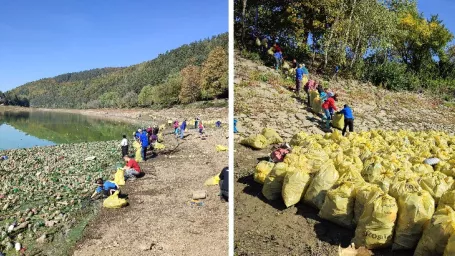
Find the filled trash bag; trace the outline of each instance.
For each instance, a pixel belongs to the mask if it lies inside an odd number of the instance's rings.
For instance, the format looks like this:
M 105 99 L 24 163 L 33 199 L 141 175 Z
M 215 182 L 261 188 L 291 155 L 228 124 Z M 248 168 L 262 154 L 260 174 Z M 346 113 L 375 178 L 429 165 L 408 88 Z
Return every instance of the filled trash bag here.
M 228 147 L 221 145 L 217 145 L 216 148 L 217 151 L 219 152 L 223 151 L 227 151 L 228 149 Z
M 264 128 L 261 133 L 267 140 L 269 144 L 278 144 L 283 143 L 283 139 L 280 136 L 274 129 L 270 128 Z
M 438 203 L 440 198 L 444 193 L 450 189 L 453 183 L 454 182 L 452 177 L 448 177 L 448 176 L 440 172 L 431 172 L 433 173 L 428 173 L 422 176 L 419 182 L 419 184 L 424 190 L 428 191 L 435 200 L 436 203 Z
M 288 170 L 293 172 L 293 168 L 289 168 L 285 163 L 277 163 L 272 170 L 267 176 L 264 182 L 264 185 L 262 189 L 262 195 L 269 200 L 275 200 L 281 197 L 282 188 L 284 179 Z
M 422 190 L 420 186 L 417 181 L 413 178 L 400 180 L 399 178 L 395 178 L 392 182 L 389 188 L 389 194 L 393 197 L 398 200 L 399 196 L 408 193 L 413 193 L 418 192 Z
M 250 147 L 254 149 L 263 149 L 270 145 L 266 137 L 261 134 L 256 134 L 258 135 L 252 135 L 245 139 L 240 142 L 240 144 Z
M 333 117 L 332 124 L 332 126 L 339 129 L 343 129 L 344 127 L 344 114 L 341 114 L 335 113 Z
M 327 192 L 325 200 L 318 215 L 324 219 L 329 220 L 341 226 L 348 228 L 353 228 L 354 208 L 356 185 L 355 183 L 347 181 L 342 183 L 335 188 L 332 189 Z
M 448 241 L 444 251 L 444 255 L 442 256 L 451 256 L 455 255 L 455 233 L 451 235 Z
M 451 207 L 454 211 L 455 209 L 455 190 L 453 190 L 453 185 L 451 189 L 451 190 L 446 191 L 441 197 L 439 200 L 437 210 L 438 208 L 438 210 L 447 206 Z
M 392 244 L 393 233 L 398 210 L 397 204 L 395 199 L 387 194 L 383 194 L 383 195 L 370 202 L 365 205 L 363 213 L 358 222 L 355 232 L 355 236 L 352 242 L 357 246 L 364 246 L 369 249 L 376 249 L 390 247 Z
M 313 113 L 318 114 L 322 112 L 322 101 L 320 97 L 319 96 L 319 95 L 313 99 L 312 104 L 312 109 Z
M 160 150 L 165 149 L 165 145 L 161 143 L 156 142 L 153 147 L 155 149 Z
M 291 138 L 290 145 L 293 146 L 303 146 L 305 142 L 305 138 L 309 137 L 307 136 L 309 135 L 305 132 L 300 132 L 296 134 Z
M 125 185 L 124 173 L 124 169 L 122 168 L 118 168 L 114 176 L 114 183 L 118 185 L 118 186 L 122 186 Z
M 332 188 L 338 179 L 339 175 L 332 162 L 327 162 L 321 167 L 320 171 L 315 174 L 304 197 L 304 201 L 309 204 L 321 210 L 321 208 L 325 200 L 326 195 L 328 191 Z
M 114 194 L 113 194 L 106 199 L 104 200 L 103 205 L 106 208 L 121 208 L 127 206 L 128 202 L 126 201 L 128 200 L 122 199 L 118 197 L 119 191 L 115 191 Z
M 275 165 L 275 163 L 266 161 L 260 161 L 255 168 L 254 179 L 257 182 L 261 184 L 264 184 L 264 182 L 267 176 L 271 171 Z
M 434 200 L 428 192 L 424 190 L 417 192 L 405 192 L 401 194 L 398 199 L 398 217 L 395 231 L 394 242 L 392 249 L 396 250 L 407 249 L 412 249 L 416 247 L 422 235 L 425 224 L 430 221 L 435 209 L 435 204 Z
M 214 176 L 209 178 L 204 182 L 204 186 L 211 186 L 218 185 L 220 180 L 219 175 L 220 174 L 218 174 Z
M 447 206 L 436 211 L 432 217 L 430 222 L 424 229 L 423 235 L 419 241 L 413 256 L 441 255 L 443 254 L 446 247 L 449 239 L 451 235 L 455 233 L 455 211 L 450 207 Z
M 355 204 L 354 211 L 354 218 L 353 222 L 356 226 L 360 218 L 363 213 L 365 205 L 369 202 L 371 201 L 371 202 L 375 200 L 379 197 L 383 195 L 384 193 L 381 188 L 377 185 L 368 183 L 365 183 L 361 186 L 359 186 L 356 192 Z
M 305 192 L 309 185 L 310 179 L 310 175 L 307 170 L 295 169 L 295 171 L 287 172 L 284 179 L 282 190 L 282 194 L 283 200 L 286 206 L 289 207 L 298 203 L 303 197 Z

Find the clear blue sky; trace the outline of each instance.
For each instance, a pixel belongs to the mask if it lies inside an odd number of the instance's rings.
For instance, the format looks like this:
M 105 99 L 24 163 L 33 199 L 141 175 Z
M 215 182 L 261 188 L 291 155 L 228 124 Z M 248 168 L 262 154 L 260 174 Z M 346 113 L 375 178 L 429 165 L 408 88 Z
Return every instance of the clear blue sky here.
M 126 66 L 153 59 L 160 53 L 176 48 L 181 45 L 228 31 L 228 0 L 179 0 L 165 1 L 143 0 L 27 0 L 0 0 L 0 90 L 5 91 L 28 82 L 65 73 L 85 70 L 94 68 Z
M 439 19 L 443 20 L 443 22 L 448 29 L 455 35 L 455 0 L 418 0 L 418 8 L 419 12 L 424 13 L 426 18 L 430 18 L 434 14 L 439 14 Z

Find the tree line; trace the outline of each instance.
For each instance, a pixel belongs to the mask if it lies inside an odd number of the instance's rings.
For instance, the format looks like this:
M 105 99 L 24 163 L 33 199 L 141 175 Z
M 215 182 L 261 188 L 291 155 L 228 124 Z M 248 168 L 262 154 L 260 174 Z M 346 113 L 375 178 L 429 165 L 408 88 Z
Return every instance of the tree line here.
M 381 85 L 389 89 L 421 90 L 430 89 L 436 92 L 444 93 L 447 99 L 451 99 L 455 90 L 455 47 L 449 43 L 455 38 L 436 14 L 427 19 L 417 8 L 417 1 L 411 0 L 310 0 L 302 1 L 280 0 L 235 0 L 234 6 L 236 47 L 249 52 L 257 51 L 256 39 L 279 43 L 284 49 L 285 58 L 289 60 L 298 59 L 314 69 L 327 75 L 334 71 L 335 66 L 339 66 L 341 75 L 350 78 L 370 81 L 377 85 Z M 267 58 L 263 55 L 251 57 Z
M 5 93 L 19 99 L 27 99 L 31 107 L 64 108 L 117 108 L 148 107 L 152 106 L 165 107 L 180 103 L 185 104 L 200 100 L 208 100 L 228 97 L 228 34 L 224 33 L 213 37 L 188 44 L 160 55 L 155 59 L 127 67 L 115 68 L 104 68 L 65 74 L 28 83 L 11 90 Z

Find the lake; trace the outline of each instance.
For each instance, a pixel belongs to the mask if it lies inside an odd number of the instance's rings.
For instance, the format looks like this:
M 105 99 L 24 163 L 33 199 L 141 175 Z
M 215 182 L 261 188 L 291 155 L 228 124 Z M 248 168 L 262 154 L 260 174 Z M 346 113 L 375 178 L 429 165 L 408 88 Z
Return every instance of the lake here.
M 120 141 L 123 134 L 131 135 L 136 128 L 131 124 L 120 122 L 109 121 L 77 114 L 63 113 L 47 111 L 24 111 L 10 110 L 0 107 L 0 150 L 20 148 L 27 148 L 37 146 L 44 146 L 67 143 L 116 140 Z

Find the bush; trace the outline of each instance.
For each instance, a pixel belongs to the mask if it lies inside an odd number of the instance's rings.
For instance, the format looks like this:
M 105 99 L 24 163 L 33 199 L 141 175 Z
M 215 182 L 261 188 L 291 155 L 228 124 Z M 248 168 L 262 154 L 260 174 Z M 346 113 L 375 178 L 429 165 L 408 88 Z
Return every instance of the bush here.
M 178 73 L 170 76 L 167 79 L 164 83 L 157 86 L 153 87 L 152 96 L 151 95 L 153 103 L 163 107 L 167 107 L 179 103 L 179 95 L 181 90 L 182 78 Z
M 137 106 L 138 104 L 138 95 L 134 92 L 128 92 L 125 96 L 124 95 L 120 101 L 120 106 L 123 108 L 132 108 Z
M 118 93 L 116 92 L 109 92 L 102 94 L 99 98 L 99 102 L 101 103 L 101 107 L 108 108 L 113 107 L 117 107 L 121 104 L 119 104 L 120 98 Z
M 417 76 L 410 72 L 407 72 L 407 68 L 405 64 L 394 62 L 388 62 L 381 65 L 370 65 L 369 72 L 365 72 L 366 79 L 370 81 L 374 84 L 378 86 L 383 86 L 390 90 L 415 90 L 421 87 L 420 79 Z
M 138 97 L 138 105 L 144 107 L 149 106 L 153 104 L 153 100 L 152 95 L 153 91 L 153 87 L 149 85 L 143 87 Z

